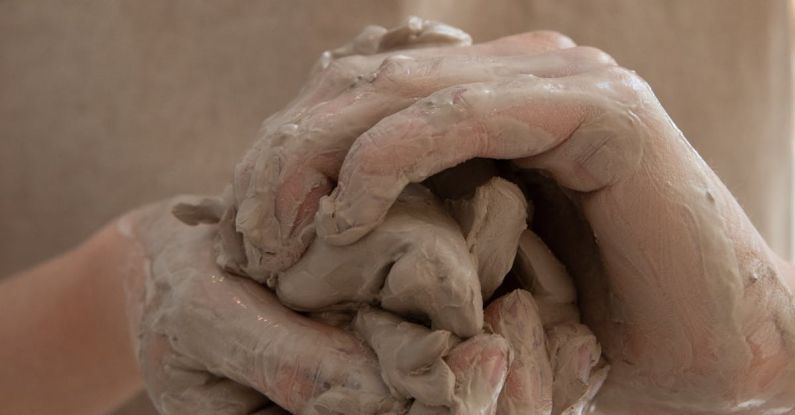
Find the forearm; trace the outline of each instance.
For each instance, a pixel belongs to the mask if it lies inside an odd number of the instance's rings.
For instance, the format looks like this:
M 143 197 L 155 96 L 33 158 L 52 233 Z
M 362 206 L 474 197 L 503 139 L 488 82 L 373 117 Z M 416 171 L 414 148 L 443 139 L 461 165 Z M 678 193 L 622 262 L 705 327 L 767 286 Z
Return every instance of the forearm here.
M 13 276 L 0 285 L 0 304 L 4 305 L 0 318 L 0 327 L 4 340 L 0 344 L 0 359 L 4 366 L 0 374 L 0 388 L 5 398 L 0 401 L 0 413 L 51 414 L 99 414 L 107 412 L 124 401 L 142 387 L 131 345 L 126 314 L 122 273 L 137 271 L 124 268 L 131 246 L 114 226 L 108 226 L 97 233 L 79 247 L 32 269 Z

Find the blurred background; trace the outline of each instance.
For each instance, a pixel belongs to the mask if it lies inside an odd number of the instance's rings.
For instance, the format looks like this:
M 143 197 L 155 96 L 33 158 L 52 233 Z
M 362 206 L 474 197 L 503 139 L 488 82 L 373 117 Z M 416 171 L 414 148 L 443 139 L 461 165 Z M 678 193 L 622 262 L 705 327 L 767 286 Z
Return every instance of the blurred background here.
M 110 219 L 136 206 L 178 193 L 217 193 L 229 182 L 234 165 L 253 140 L 261 120 L 290 101 L 321 51 L 346 43 L 367 24 L 396 25 L 410 15 L 439 20 L 463 28 L 478 42 L 528 30 L 548 29 L 563 32 L 581 44 L 599 47 L 647 79 L 676 123 L 732 191 L 770 245 L 784 257 L 792 257 L 792 135 L 793 131 L 792 10 L 789 0 L 563 0 L 329 1 L 293 0 L 173 1 L 0 0 L 0 276 L 18 271 L 72 247 Z M 116 415 L 155 413 L 143 394 L 119 410 Z

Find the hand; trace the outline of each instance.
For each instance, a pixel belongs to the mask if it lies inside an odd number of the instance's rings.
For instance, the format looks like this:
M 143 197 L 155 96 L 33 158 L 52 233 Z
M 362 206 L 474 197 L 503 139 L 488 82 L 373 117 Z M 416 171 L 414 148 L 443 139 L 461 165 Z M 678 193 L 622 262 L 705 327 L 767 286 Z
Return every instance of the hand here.
M 415 28 L 412 36 L 378 36 L 379 31 L 364 32 L 359 43 L 369 46 L 343 48 L 335 53 L 326 53 L 302 92 L 286 109 L 268 118 L 263 124 L 259 139 L 235 169 L 233 205 L 229 214 L 231 231 L 242 234 L 242 251 L 236 241 L 225 246 L 227 261 L 224 266 L 241 271 L 261 281 L 295 263 L 314 237 L 313 221 L 319 198 L 332 191 L 343 160 L 354 140 L 385 117 L 410 106 L 420 99 L 440 89 L 457 84 L 508 78 L 518 74 L 556 77 L 563 66 L 563 73 L 579 72 L 604 62 L 606 55 L 587 48 L 571 50 L 549 58 L 540 55 L 544 52 L 575 46 L 567 37 L 548 32 L 534 32 L 467 47 L 468 36 L 449 27 L 443 30 L 437 25 L 416 22 L 406 26 Z M 429 39 L 452 46 L 402 50 L 390 53 L 380 53 L 385 45 L 391 50 L 415 46 L 412 39 Z M 376 54 L 342 56 L 351 51 Z M 422 37 L 426 29 L 436 35 Z M 406 34 L 405 30 L 399 29 L 389 33 Z
M 376 356 L 352 334 L 311 320 L 283 307 L 274 295 L 254 281 L 226 273 L 216 265 L 213 247 L 217 230 L 215 225 L 188 227 L 172 216 L 171 209 L 178 203 L 196 202 L 195 198 L 182 198 L 145 207 L 121 219 L 119 227 L 139 248 L 129 261 L 133 266 L 129 292 L 131 316 L 141 368 L 150 396 L 161 414 L 259 414 L 268 403 L 266 396 L 292 413 L 351 413 L 374 414 L 387 413 L 400 407 L 381 380 Z
M 319 325 L 284 309 L 258 285 L 223 272 L 207 258 L 212 252 L 212 237 L 217 227 L 190 229 L 180 225 L 167 213 L 168 207 L 161 205 L 130 216 L 151 266 L 150 282 L 138 281 L 134 303 L 143 306 L 137 315 L 140 355 L 153 401 L 165 412 L 192 412 L 227 408 L 235 413 L 249 413 L 265 403 L 262 392 L 292 412 L 332 409 L 342 410 L 341 406 L 355 404 L 358 408 L 344 407 L 349 411 L 369 411 L 390 409 L 394 402 L 383 396 L 384 389 L 373 363 L 373 356 L 339 330 Z M 389 31 L 369 28 L 350 45 L 323 56 L 319 75 L 315 76 L 286 114 L 293 116 L 325 99 L 338 96 L 352 80 L 339 66 L 345 53 L 373 51 L 369 44 L 376 44 L 378 50 L 432 43 L 467 43 L 468 36 L 443 25 L 411 22 L 405 27 Z M 203 208 L 182 210 L 180 217 L 198 222 L 216 221 L 222 216 L 219 233 L 222 247 L 230 248 L 223 257 L 231 261 L 240 258 L 225 236 L 236 241 L 238 228 L 246 235 L 244 261 L 224 263 L 261 278 L 265 276 L 263 264 L 274 264 L 270 257 L 258 258 L 257 234 L 245 232 L 256 218 L 242 213 L 263 208 L 254 182 L 250 193 L 235 191 L 236 200 L 231 211 L 224 212 L 215 201 L 192 203 Z M 247 188 L 248 174 L 258 169 L 249 161 L 282 153 L 283 149 L 267 135 L 237 169 L 235 189 Z M 472 331 L 482 326 L 482 303 L 476 297 L 478 286 L 470 300 L 478 304 L 477 313 L 464 314 Z M 490 49 L 496 54 L 518 49 L 515 40 L 504 40 Z M 382 54 L 371 59 L 352 57 L 347 61 L 376 68 L 384 58 Z M 351 376 L 342 376 L 339 358 L 356 360 Z M 539 48 L 558 41 L 542 33 L 531 36 Z M 489 341 L 477 342 L 461 350 L 490 350 Z M 296 374 L 311 373 L 319 365 L 320 378 L 295 379 Z M 322 335 L 336 337 L 337 346 L 314 340 Z M 479 353 L 470 352 L 462 354 L 462 362 L 474 362 Z M 348 355 L 341 356 L 325 349 L 341 346 Z M 290 342 L 316 347 L 292 349 Z M 284 361 L 296 361 L 294 366 L 282 367 Z M 299 181 L 313 178 L 300 172 Z M 273 373 L 285 375 L 274 380 L 268 377 Z M 301 157 L 300 146 L 290 150 Z M 230 344 L 229 339 L 242 339 Z
M 566 243 L 559 244 L 560 253 L 577 281 L 585 322 L 595 331 L 613 368 L 600 398 L 601 406 L 638 413 L 638 408 L 679 413 L 761 412 L 766 408 L 791 408 L 795 366 L 795 318 L 792 289 L 784 279 L 792 274 L 791 268 L 771 252 L 727 189 L 692 148 L 658 102 L 648 85 L 635 73 L 615 65 L 612 60 L 590 49 L 564 49 L 533 56 L 495 57 L 421 57 L 388 61 L 368 88 L 402 85 L 401 91 L 418 91 L 417 85 L 451 86 L 422 98 L 365 130 L 355 141 L 342 166 L 334 194 L 321 202 L 316 225 L 319 234 L 330 244 L 352 244 L 379 224 L 406 184 L 419 181 L 473 157 L 509 159 L 522 168 L 541 170 L 570 192 L 588 229 L 586 239 L 568 240 L 570 248 L 593 242 L 591 251 L 566 252 Z M 380 95 L 374 92 L 329 102 L 329 106 L 349 109 Z

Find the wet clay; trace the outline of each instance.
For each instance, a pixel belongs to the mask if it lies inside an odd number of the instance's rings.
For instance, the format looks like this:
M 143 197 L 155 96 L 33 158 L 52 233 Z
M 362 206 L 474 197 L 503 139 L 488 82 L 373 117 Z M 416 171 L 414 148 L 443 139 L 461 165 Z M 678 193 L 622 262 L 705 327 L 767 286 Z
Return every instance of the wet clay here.
M 331 245 L 321 239 L 316 239 L 299 262 L 270 281 L 281 301 L 293 309 L 307 311 L 355 308 L 362 304 L 372 304 L 401 315 L 415 316 L 428 319 L 434 328 L 444 329 L 464 338 L 470 337 L 480 332 L 483 324 L 481 291 L 476 265 L 458 225 L 447 213 L 442 204 L 429 190 L 420 185 L 407 187 L 380 228 L 353 245 L 342 247 Z
M 504 278 L 513 265 L 519 239 L 526 226 L 526 218 L 527 204 L 521 191 L 515 184 L 496 176 L 483 185 L 478 187 L 472 197 L 451 202 L 450 209 L 453 216 L 458 222 L 466 238 L 467 246 L 477 262 L 477 268 L 483 300 L 489 299 L 497 288 L 502 284 Z
M 359 311 L 354 323 L 355 330 L 373 349 L 378 357 L 383 378 L 394 395 L 404 399 L 413 398 L 417 401 L 429 406 L 440 406 L 451 407 L 454 402 L 455 376 L 443 359 L 460 340 L 449 332 L 440 330 L 433 331 L 421 325 L 406 322 L 402 319 L 389 313 L 374 309 L 366 308 Z
M 354 244 L 340 247 L 316 238 L 299 263 L 265 280 L 274 290 L 282 303 L 294 309 L 309 312 L 310 318 L 356 334 L 376 353 L 382 380 L 399 403 L 413 400 L 409 414 L 582 414 L 604 380 L 607 370 L 600 358 L 600 348 L 591 332 L 579 322 L 574 286 L 565 269 L 536 234 L 526 228 L 528 204 L 518 187 L 504 178 L 492 177 L 470 191 L 455 190 L 446 194 L 466 194 L 444 203 L 422 184 L 409 185 L 378 228 Z M 229 211 L 219 208 L 224 199 L 205 199 L 194 205 L 178 205 L 173 212 L 185 222 L 219 222 L 218 244 L 235 244 L 237 236 L 230 228 Z M 487 336 L 480 335 L 484 321 L 483 299 L 491 296 L 512 267 L 525 290 L 516 290 L 491 302 L 485 313 Z M 335 407 L 343 404 L 346 398 L 331 391 L 314 408 L 330 398 Z M 413 316 L 428 321 L 430 327 L 405 321 L 402 316 Z M 434 190 L 442 194 L 451 186 L 437 182 Z M 226 255 L 236 252 L 230 249 L 219 250 Z M 486 358 L 485 367 L 474 364 Z

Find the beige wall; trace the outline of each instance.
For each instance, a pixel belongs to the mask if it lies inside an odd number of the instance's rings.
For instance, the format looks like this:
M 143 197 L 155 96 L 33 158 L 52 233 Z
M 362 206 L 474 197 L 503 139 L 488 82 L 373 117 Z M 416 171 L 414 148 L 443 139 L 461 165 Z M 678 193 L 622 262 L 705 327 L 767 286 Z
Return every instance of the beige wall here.
M 766 239 L 781 253 L 789 254 L 791 227 L 791 101 L 788 23 L 785 0 L 622 0 L 390 1 L 97 1 L 7 0 L 0 3 L 0 231 L 0 275 L 20 269 L 70 247 L 113 216 L 138 205 L 179 192 L 216 192 L 228 180 L 234 163 L 250 143 L 261 119 L 284 104 L 297 90 L 314 58 L 324 49 L 341 44 L 367 23 L 393 24 L 409 13 L 440 19 L 465 28 L 479 41 L 525 30 L 554 29 L 570 34 L 576 41 L 604 49 L 648 79 L 672 117 L 736 195 Z M 126 413 L 145 413 L 145 402 L 128 407 Z

